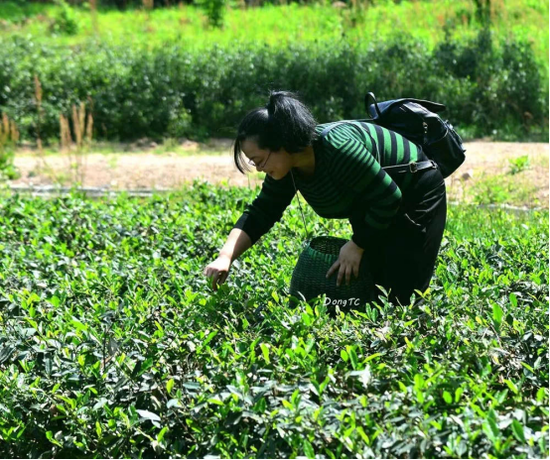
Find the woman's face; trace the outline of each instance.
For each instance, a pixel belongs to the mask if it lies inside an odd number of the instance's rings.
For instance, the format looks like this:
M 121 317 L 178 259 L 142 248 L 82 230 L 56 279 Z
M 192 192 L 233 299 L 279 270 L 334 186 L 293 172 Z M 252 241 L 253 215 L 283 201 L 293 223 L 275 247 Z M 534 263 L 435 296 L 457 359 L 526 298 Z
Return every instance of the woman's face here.
M 256 166 L 256 171 L 264 171 L 271 177 L 276 180 L 279 180 L 286 176 L 292 167 L 292 159 L 290 154 L 283 149 L 276 151 L 272 151 L 260 149 L 254 139 L 246 138 L 241 144 L 241 150 L 249 160 L 252 160 Z

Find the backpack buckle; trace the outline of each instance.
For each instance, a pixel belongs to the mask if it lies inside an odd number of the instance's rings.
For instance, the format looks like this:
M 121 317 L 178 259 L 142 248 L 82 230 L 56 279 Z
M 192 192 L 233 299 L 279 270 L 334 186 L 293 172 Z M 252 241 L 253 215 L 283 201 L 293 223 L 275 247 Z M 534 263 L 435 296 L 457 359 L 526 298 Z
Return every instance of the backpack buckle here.
M 410 163 L 409 164 L 409 168 L 410 172 L 414 174 L 415 173 L 418 171 L 418 167 L 416 162 L 412 162 Z

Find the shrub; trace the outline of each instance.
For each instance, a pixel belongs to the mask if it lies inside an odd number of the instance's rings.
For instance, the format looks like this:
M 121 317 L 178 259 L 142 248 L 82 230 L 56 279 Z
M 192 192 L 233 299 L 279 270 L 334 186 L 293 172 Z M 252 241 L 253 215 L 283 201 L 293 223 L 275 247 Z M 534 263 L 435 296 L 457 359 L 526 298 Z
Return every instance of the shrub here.
M 62 8 L 56 13 L 53 21 L 50 26 L 51 33 L 59 34 L 76 35 L 79 28 L 77 19 L 72 9 L 64 0 L 56 0 L 55 3 Z
M 224 21 L 224 16 L 226 5 L 226 0 L 197 0 L 197 4 L 204 9 L 207 15 L 209 24 L 210 26 L 215 27 L 222 28 Z
M 7 179 L 17 179 L 20 175 L 13 163 L 15 146 L 17 145 L 19 138 L 19 132 L 14 122 L 10 120 L 6 114 L 3 114 L 0 118 L 0 180 Z
M 483 33 L 476 39 L 464 44 L 447 40 L 431 52 L 424 43 L 403 37 L 390 42 L 374 42 L 364 45 L 346 43 L 294 44 L 281 49 L 265 45 L 213 46 L 207 50 L 192 51 L 169 45 L 150 49 L 121 47 L 91 42 L 73 49 L 59 49 L 16 38 L 0 40 L 0 109 L 16 121 L 24 137 L 34 139 L 37 121 L 36 106 L 33 96 L 33 75 L 37 74 L 43 86 L 42 119 L 41 132 L 44 139 L 57 136 L 59 112 L 67 114 L 72 105 L 91 98 L 93 102 L 96 138 L 128 140 L 146 136 L 153 138 L 183 134 L 199 139 L 208 136 L 232 136 L 237 125 L 246 112 L 256 106 L 264 105 L 268 88 L 298 90 L 320 123 L 345 118 L 364 118 L 363 96 L 367 90 L 374 91 L 380 100 L 405 96 L 444 102 L 450 109 L 443 114 L 459 129 L 464 128 L 476 136 L 507 135 L 508 140 L 536 136 L 542 140 L 548 137 L 548 85 L 542 83 L 542 69 L 538 67 L 529 44 L 510 40 L 495 48 L 491 34 Z
M 452 108 L 460 111 L 457 115 L 461 122 L 476 127 L 476 134 L 481 136 L 497 132 L 505 126 L 512 126 L 526 134 L 534 130 L 543 130 L 541 122 L 547 120 L 548 100 L 548 86 L 543 87 L 541 69 L 537 66 L 530 45 L 526 43 L 508 40 L 503 43 L 500 51 L 496 52 L 490 30 L 484 28 L 475 40 L 469 43 L 463 44 L 446 40 L 437 47 L 434 53 L 437 62 L 447 70 L 450 77 L 445 88 L 446 99 L 453 101 Z M 460 104 L 456 96 L 462 98 L 466 96 L 461 89 L 464 84 L 467 89 L 469 102 Z

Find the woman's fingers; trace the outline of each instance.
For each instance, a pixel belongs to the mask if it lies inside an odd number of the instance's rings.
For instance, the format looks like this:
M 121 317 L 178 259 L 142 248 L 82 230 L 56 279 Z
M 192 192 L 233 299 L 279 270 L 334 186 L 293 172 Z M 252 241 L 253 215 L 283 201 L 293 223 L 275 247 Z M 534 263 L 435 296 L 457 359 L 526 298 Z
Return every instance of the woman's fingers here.
M 228 273 L 227 272 L 217 271 L 213 276 L 213 289 L 216 291 L 218 287 L 222 285 L 227 277 Z
M 348 266 L 346 269 L 345 278 L 346 276 L 346 283 L 348 286 L 350 285 L 352 272 L 353 270 L 351 266 Z
M 340 267 L 340 271 L 339 273 L 337 286 L 340 286 L 345 279 L 346 285 L 348 285 L 348 287 L 350 283 L 351 271 L 351 267 L 348 265 L 343 265 Z
M 211 268 L 206 268 L 203 272 L 203 273 L 206 277 L 211 278 L 211 286 L 214 291 L 218 290 L 217 289 L 217 284 L 221 284 L 222 283 L 221 278 L 223 277 L 222 273 Z
M 357 265 L 353 267 L 353 273 L 356 278 L 359 278 L 359 265 L 358 267 Z
M 326 276 L 328 278 L 338 269 L 337 286 L 340 286 L 345 279 L 346 284 L 349 285 L 352 279 L 353 274 L 357 279 L 359 276 L 359 270 L 358 266 L 342 264 L 338 259 L 330 268 Z
M 340 286 L 345 275 L 345 271 L 346 267 L 342 265 L 341 265 L 338 273 L 337 284 L 337 286 Z
M 340 269 L 338 275 L 337 286 L 340 286 L 343 280 L 345 279 L 346 285 L 350 285 L 352 279 L 352 275 L 355 275 L 356 278 L 360 277 L 359 276 L 358 268 L 350 265 L 340 265 Z
M 214 291 L 217 291 L 218 287 L 225 282 L 228 276 L 231 264 L 231 262 L 227 257 L 220 256 L 213 262 L 206 267 L 203 271 L 203 275 L 210 278 L 211 286 Z
M 340 265 L 340 261 L 338 259 L 330 268 L 327 273 L 326 277 L 329 278 L 336 270 Z

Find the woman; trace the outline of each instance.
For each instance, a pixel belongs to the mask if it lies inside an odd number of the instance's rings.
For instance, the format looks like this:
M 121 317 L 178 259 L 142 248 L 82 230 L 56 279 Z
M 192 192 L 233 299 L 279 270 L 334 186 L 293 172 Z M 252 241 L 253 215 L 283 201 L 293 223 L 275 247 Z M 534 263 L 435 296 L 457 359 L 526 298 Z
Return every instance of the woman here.
M 373 124 L 366 124 L 359 128 L 344 124 L 334 126 L 322 139 L 320 135 L 331 124 L 317 125 L 308 108 L 290 92 L 271 92 L 268 105 L 250 111 L 240 124 L 234 147 L 234 158 L 237 168 L 244 174 L 242 153 L 255 169 L 267 173 L 260 193 L 235 224 L 217 259 L 204 268 L 204 274 L 211 278 L 213 290 L 226 281 L 232 262 L 249 248 L 279 220 L 295 194 L 294 184 L 320 217 L 349 219 L 353 230 L 352 238 L 341 248 L 338 259 L 328 271 L 327 276 L 337 273 L 337 284 L 351 281 L 352 276 L 358 276 L 361 257 L 367 257 L 375 284 L 382 286 L 390 292 L 390 300 L 408 304 L 415 289 L 425 291 L 431 280 L 446 221 L 446 196 L 444 179 L 434 163 L 431 169 L 389 175 L 382 167 L 428 160 L 421 148 L 394 132 Z

